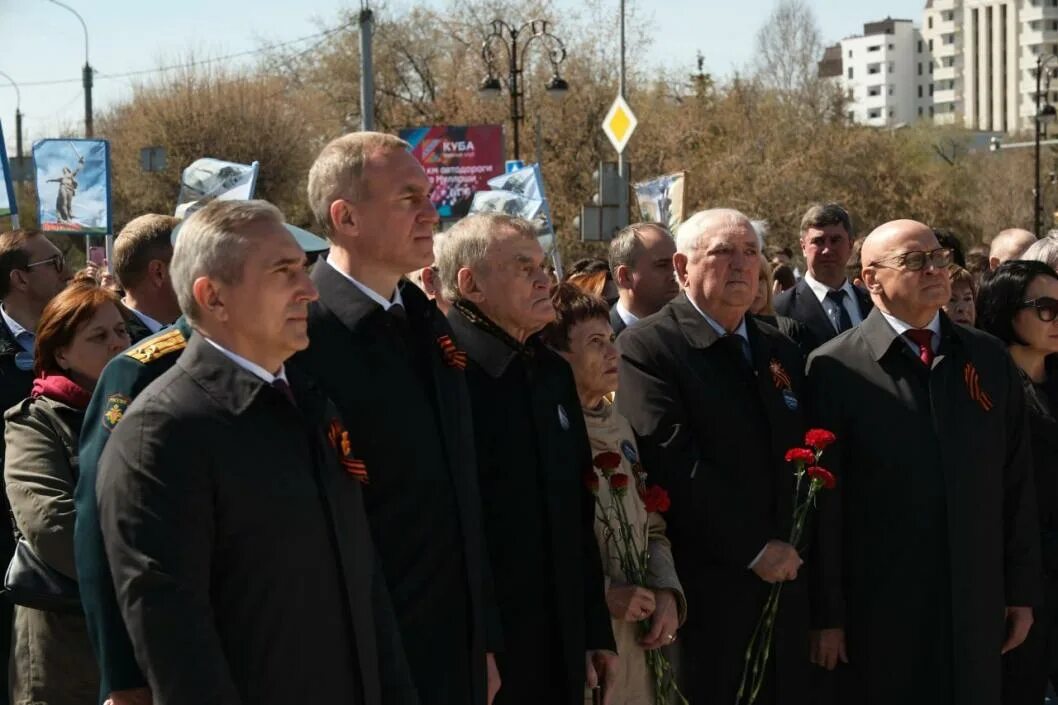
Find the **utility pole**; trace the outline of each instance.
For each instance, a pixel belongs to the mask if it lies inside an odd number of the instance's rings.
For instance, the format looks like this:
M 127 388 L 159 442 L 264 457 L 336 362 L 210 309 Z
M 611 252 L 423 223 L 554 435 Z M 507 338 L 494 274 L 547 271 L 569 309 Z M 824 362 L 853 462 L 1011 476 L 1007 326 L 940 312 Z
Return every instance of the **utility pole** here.
M 366 0 L 363 0 L 359 17 L 359 32 L 361 65 L 360 88 L 361 130 L 370 131 L 374 129 L 374 98 L 372 42 L 373 22 L 373 12 L 368 8 Z
M 58 0 L 48 0 L 48 1 L 65 9 L 74 14 L 82 26 L 84 34 L 85 50 L 85 62 L 82 72 L 85 114 L 84 119 L 86 138 L 90 138 L 94 135 L 93 124 L 92 96 L 93 72 L 89 59 L 89 41 L 86 23 L 79 13 L 68 5 Z
M 619 95 L 622 100 L 626 99 L 625 20 L 625 0 L 620 0 L 620 62 L 619 85 Z M 620 192 L 619 203 L 620 212 L 622 219 L 628 216 L 628 187 L 625 160 L 622 149 L 618 154 L 618 174 L 623 185 Z

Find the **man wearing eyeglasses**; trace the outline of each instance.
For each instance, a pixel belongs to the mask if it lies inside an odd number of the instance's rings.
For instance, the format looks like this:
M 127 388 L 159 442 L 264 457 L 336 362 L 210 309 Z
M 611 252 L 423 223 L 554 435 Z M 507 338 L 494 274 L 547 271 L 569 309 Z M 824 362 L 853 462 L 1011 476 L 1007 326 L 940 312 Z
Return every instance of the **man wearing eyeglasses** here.
M 849 213 L 837 203 L 815 204 L 803 215 L 800 231 L 800 242 L 807 266 L 807 273 L 794 287 L 778 295 L 774 302 L 776 312 L 800 322 L 809 331 L 815 345 L 821 344 L 859 324 L 871 310 L 872 304 L 867 292 L 851 284 L 846 275 L 852 247 L 851 235 L 852 227 Z
M 70 277 L 62 254 L 40 231 L 24 229 L 0 233 L 0 409 L 6 410 L 28 396 L 32 387 L 34 342 L 37 323 L 46 304 L 64 288 Z M 14 547 L 5 495 L 0 502 L 3 519 L 0 523 L 0 566 L 6 567 L 13 553 Z M 10 634 L 13 606 L 0 599 L 0 634 Z M 0 669 L 0 705 L 8 702 L 7 669 Z M 9 655 L 9 640 L 3 637 L 0 641 L 0 663 L 6 663 Z M 3 458 L 2 439 L 0 441 L 0 466 Z
M 838 438 L 823 460 L 838 478 L 838 490 L 820 499 L 821 521 L 839 522 L 840 529 L 819 536 L 821 566 L 816 587 L 817 625 L 812 641 L 812 662 L 837 671 L 838 703 L 910 703 L 992 705 L 1001 701 L 1001 654 L 1017 647 L 1028 633 L 1039 592 L 1040 561 L 1025 402 L 1018 375 L 1001 342 L 977 330 L 953 324 L 940 309 L 949 300 L 951 251 L 941 247 L 931 229 L 916 221 L 898 220 L 878 227 L 862 247 L 863 278 L 876 307 L 858 328 L 821 346 L 809 357 L 808 374 L 813 423 L 832 430 Z

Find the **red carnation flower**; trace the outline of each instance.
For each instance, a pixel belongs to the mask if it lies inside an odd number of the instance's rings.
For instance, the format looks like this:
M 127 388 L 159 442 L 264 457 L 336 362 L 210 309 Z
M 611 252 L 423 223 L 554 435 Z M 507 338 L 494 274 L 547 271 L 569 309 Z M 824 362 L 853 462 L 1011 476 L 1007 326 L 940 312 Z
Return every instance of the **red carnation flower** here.
M 671 502 L 668 494 L 661 486 L 654 485 L 647 488 L 640 494 L 647 512 L 652 513 L 664 513 L 670 508 Z
M 607 451 L 596 455 L 593 460 L 593 464 L 602 471 L 604 476 L 609 477 L 621 464 L 621 457 L 617 452 Z
M 816 461 L 815 453 L 813 450 L 805 448 L 792 448 L 786 452 L 785 458 L 786 462 L 801 462 L 810 463 Z
M 817 451 L 821 451 L 831 444 L 836 440 L 836 436 L 830 431 L 823 429 L 810 429 L 805 436 L 805 444 L 812 447 Z
M 826 489 L 833 489 L 836 485 L 836 479 L 832 473 L 823 467 L 817 466 L 811 466 L 806 471 L 809 478 L 813 481 L 817 481 Z
M 615 473 L 608 478 L 610 489 L 619 496 L 624 494 L 628 487 L 629 483 L 629 476 L 623 473 Z
M 588 490 L 595 494 L 597 494 L 599 490 L 600 484 L 598 476 L 593 469 L 588 468 L 584 474 L 584 483 Z

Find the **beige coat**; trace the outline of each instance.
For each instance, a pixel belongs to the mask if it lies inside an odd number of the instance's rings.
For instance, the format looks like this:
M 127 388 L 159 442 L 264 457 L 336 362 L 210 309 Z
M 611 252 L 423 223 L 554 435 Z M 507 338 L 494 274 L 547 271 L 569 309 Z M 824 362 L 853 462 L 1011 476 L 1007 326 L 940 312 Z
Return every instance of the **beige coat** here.
M 40 397 L 26 400 L 6 412 L 4 434 L 6 446 L 4 469 L 5 488 L 17 527 L 41 560 L 68 577 L 76 579 L 73 542 L 74 520 L 74 491 L 77 473 L 77 444 L 84 412 L 48 398 Z M 10 679 L 13 705 L 93 705 L 98 695 L 98 674 L 83 615 L 54 613 L 16 606 Z
M 659 513 L 648 513 L 636 489 L 637 474 L 632 465 L 638 465 L 638 451 L 634 434 L 628 422 L 607 399 L 600 410 L 583 410 L 593 455 L 610 450 L 621 456 L 621 466 L 616 472 L 627 474 L 633 483 L 622 499 L 625 511 L 638 536 L 642 537 L 642 527 L 647 527 L 650 578 L 646 587 L 671 590 L 676 596 L 680 625 L 685 621 L 687 609 L 682 587 L 677 576 L 668 539 L 665 535 L 665 521 Z M 654 705 L 653 681 L 646 662 L 645 653 L 638 643 L 640 636 L 637 623 L 611 619 L 621 663 L 614 705 Z M 607 540 L 605 525 L 601 517 L 602 509 L 597 506 L 595 529 L 603 563 L 606 586 L 628 584 L 621 567 L 618 554 L 611 542 Z M 598 495 L 605 507 L 612 500 L 604 480 L 600 480 L 603 488 Z M 591 703 L 591 692 L 586 692 L 585 703 Z

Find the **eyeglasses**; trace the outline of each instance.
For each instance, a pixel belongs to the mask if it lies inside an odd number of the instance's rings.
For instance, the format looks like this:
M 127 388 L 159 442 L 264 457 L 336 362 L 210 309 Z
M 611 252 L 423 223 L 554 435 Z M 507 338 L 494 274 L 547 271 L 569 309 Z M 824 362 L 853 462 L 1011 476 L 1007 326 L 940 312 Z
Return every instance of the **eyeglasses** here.
M 1035 299 L 1024 301 L 1019 308 L 1030 308 L 1034 309 L 1039 320 L 1046 322 L 1053 322 L 1058 315 L 1058 300 L 1051 297 L 1040 297 Z
M 909 271 L 919 271 L 923 269 L 929 264 L 938 269 L 945 269 L 953 263 L 953 250 L 946 248 L 939 248 L 931 251 L 910 251 L 902 253 L 873 262 L 869 266 L 876 267 L 905 269 Z M 889 262 L 896 262 L 897 266 L 892 268 L 882 263 Z
M 41 265 L 51 263 L 57 273 L 61 273 L 65 268 L 65 260 L 63 255 L 60 253 L 48 258 L 27 264 L 25 268 L 28 269 Z

